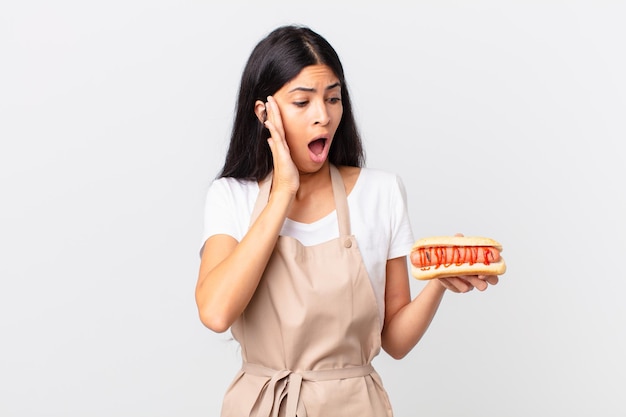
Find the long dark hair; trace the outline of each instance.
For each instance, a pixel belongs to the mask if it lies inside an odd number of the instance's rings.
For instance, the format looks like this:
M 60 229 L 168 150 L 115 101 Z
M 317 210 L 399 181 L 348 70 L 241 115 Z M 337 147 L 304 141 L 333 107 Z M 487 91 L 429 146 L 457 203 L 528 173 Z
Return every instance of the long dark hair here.
M 267 96 L 272 95 L 300 73 L 303 68 L 311 65 L 322 64 L 330 67 L 340 81 L 343 110 L 342 119 L 335 134 L 328 161 L 336 165 L 363 166 L 365 158 L 361 140 L 354 117 L 342 65 L 335 50 L 323 37 L 304 26 L 289 25 L 277 28 L 259 42 L 250 55 L 242 75 L 231 139 L 224 166 L 218 177 L 233 177 L 241 179 L 261 180 L 273 170 L 272 154 L 267 143 L 269 132 L 258 119 L 254 111 L 255 102 L 259 100 L 266 101 Z

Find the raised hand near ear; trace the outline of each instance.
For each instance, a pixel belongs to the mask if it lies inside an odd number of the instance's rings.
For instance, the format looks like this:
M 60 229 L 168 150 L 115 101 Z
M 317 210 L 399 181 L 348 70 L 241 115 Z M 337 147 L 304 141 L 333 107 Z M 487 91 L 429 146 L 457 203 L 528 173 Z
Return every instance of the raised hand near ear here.
M 272 192 L 286 192 L 294 195 L 299 187 L 299 173 L 297 168 L 291 157 L 290 151 L 287 142 L 279 108 L 273 97 L 269 96 L 265 104 L 266 118 L 264 125 L 270 132 L 271 136 L 268 141 L 273 158 L 274 171 L 273 175 Z

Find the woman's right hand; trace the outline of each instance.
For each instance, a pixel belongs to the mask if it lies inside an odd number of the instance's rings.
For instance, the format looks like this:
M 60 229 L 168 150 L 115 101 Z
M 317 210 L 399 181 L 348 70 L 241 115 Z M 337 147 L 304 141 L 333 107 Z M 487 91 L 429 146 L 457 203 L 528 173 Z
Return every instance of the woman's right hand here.
M 271 96 L 264 107 L 268 117 L 264 125 L 270 130 L 271 136 L 268 141 L 273 157 L 274 168 L 273 181 L 270 199 L 265 207 L 240 241 L 226 234 L 218 234 L 210 237 L 205 241 L 196 290 L 196 300 L 201 321 L 209 328 L 217 332 L 226 331 L 243 312 L 253 296 L 272 254 L 282 227 L 299 186 L 299 172 L 291 157 L 285 138 L 284 129 L 277 103 Z
M 299 187 L 299 173 L 297 168 L 291 157 L 290 151 L 285 138 L 285 134 L 279 108 L 275 100 L 272 96 L 268 96 L 267 101 L 265 104 L 267 119 L 264 124 L 266 128 L 270 131 L 271 136 L 268 141 L 273 158 L 274 171 L 273 173 L 272 192 L 287 192 L 294 196 Z

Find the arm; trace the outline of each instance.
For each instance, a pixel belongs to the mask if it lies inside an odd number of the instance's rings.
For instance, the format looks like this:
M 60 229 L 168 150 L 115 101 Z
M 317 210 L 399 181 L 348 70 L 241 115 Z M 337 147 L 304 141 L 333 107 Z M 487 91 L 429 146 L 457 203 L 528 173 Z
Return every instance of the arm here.
M 243 311 L 254 294 L 274 247 L 292 199 L 288 193 L 278 193 L 274 192 L 270 196 L 267 206 L 240 242 L 227 235 L 214 235 L 207 239 L 204 246 L 195 294 L 200 318 L 204 325 L 217 332 L 225 332 Z
M 382 348 L 395 359 L 402 359 L 417 344 L 428 328 L 442 300 L 445 289 L 437 280 L 432 280 L 427 284 L 416 298 L 411 301 L 408 277 L 407 257 L 400 257 L 387 261 L 386 273 L 385 304 L 385 317 L 382 335 Z
M 411 302 L 408 277 L 407 257 L 400 257 L 387 261 L 386 273 L 385 304 L 385 318 L 382 336 L 382 348 L 395 359 L 400 359 L 407 355 L 424 335 L 437 311 L 446 289 L 458 293 L 464 293 L 476 288 L 481 291 L 486 290 L 489 284 L 494 285 L 498 282 L 498 276 L 471 276 L 453 277 L 430 280 L 418 295 Z
M 264 119 L 260 111 L 267 112 L 267 120 L 265 124 L 271 134 L 268 143 L 272 152 L 274 170 L 272 186 L 268 203 L 240 242 L 228 235 L 216 235 L 209 237 L 205 243 L 202 255 L 195 295 L 200 318 L 204 325 L 217 332 L 226 331 L 245 309 L 254 294 L 271 255 L 283 224 L 299 187 L 299 174 L 291 158 L 287 144 L 284 138 L 284 130 L 278 107 L 271 96 L 266 103 L 258 102 L 259 120 Z

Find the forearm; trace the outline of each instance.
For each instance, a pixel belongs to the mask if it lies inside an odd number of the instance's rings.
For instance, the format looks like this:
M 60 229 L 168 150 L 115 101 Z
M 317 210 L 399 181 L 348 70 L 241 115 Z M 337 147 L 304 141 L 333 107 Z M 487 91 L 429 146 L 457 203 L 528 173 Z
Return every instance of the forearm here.
M 231 243 L 221 241 L 214 244 L 208 241 L 204 251 L 212 252 L 203 254 L 196 292 L 196 300 L 201 320 L 207 327 L 219 332 L 227 330 L 247 306 L 256 289 L 275 246 L 279 234 L 289 209 L 292 198 L 285 194 L 273 194 L 262 212 L 239 244 L 233 238 Z
M 418 296 L 399 310 L 390 318 L 386 322 L 382 335 L 382 345 L 386 352 L 396 359 L 400 359 L 410 352 L 423 336 L 428 328 L 437 311 L 444 294 L 445 289 L 436 279 L 428 283 L 418 295 Z

